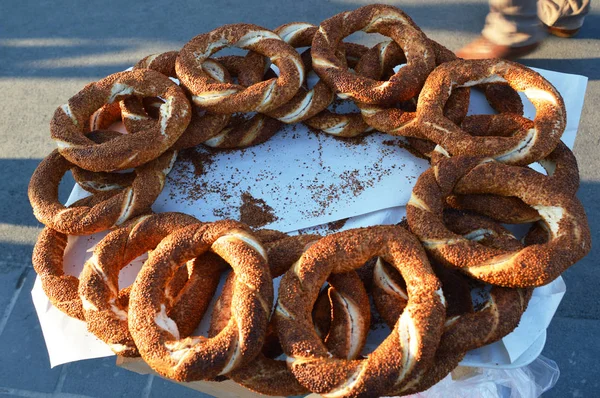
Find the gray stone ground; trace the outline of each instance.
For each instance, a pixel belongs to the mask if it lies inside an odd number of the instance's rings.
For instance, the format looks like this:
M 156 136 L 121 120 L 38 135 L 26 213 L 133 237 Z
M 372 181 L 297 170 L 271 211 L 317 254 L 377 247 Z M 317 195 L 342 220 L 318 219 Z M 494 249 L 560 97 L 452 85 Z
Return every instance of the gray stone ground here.
M 0 108 L 0 167 L 1 173 L 0 209 L 0 394 L 30 397 L 61 396 L 198 396 L 194 392 L 159 379 L 135 374 L 115 367 L 113 359 L 94 360 L 62 366 L 51 370 L 42 336 L 29 294 L 35 277 L 30 260 L 32 247 L 42 226 L 33 217 L 26 195 L 28 181 L 35 167 L 54 147 L 49 138 L 48 123 L 54 110 L 87 83 L 127 67 L 145 55 L 178 48 L 193 36 L 226 23 L 249 22 L 272 28 L 286 22 L 301 20 L 317 23 L 326 17 L 368 3 L 356 0 L 253 1 L 230 0 L 207 2 L 181 0 L 168 7 L 169 2 L 106 0 L 102 2 L 6 0 L 0 4 L 0 90 L 3 94 L 3 104 Z M 556 387 L 545 396 L 566 397 L 598 397 L 600 345 L 596 342 L 600 331 L 600 308 L 597 304 L 598 269 L 595 265 L 598 250 L 596 245 L 588 257 L 565 273 L 568 292 L 551 326 L 544 354 L 558 362 L 562 374 Z M 568 40 L 551 37 L 545 41 L 542 48 L 522 61 L 527 65 L 585 75 L 590 78 L 580 129 L 575 149 L 580 164 L 582 181 L 579 196 L 587 209 L 595 242 L 600 237 L 597 226 L 600 216 L 599 130 L 600 120 L 595 111 L 600 101 L 600 15 L 594 10 L 577 38 Z M 406 10 L 429 35 L 455 51 L 475 37 L 482 27 L 487 8 L 485 0 L 444 1 L 440 0 L 390 2 Z M 66 182 L 60 190 L 64 196 L 72 183 Z

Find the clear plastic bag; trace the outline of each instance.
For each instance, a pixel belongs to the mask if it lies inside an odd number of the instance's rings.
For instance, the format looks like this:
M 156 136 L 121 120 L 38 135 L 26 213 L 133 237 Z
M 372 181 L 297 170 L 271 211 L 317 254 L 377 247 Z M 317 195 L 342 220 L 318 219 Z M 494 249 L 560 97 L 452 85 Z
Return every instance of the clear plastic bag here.
M 413 395 L 414 398 L 537 398 L 550 389 L 556 384 L 560 374 L 559 368 L 555 362 L 543 356 L 539 356 L 536 360 L 524 367 L 512 369 L 478 368 L 469 368 L 459 367 L 444 379 L 425 392 Z

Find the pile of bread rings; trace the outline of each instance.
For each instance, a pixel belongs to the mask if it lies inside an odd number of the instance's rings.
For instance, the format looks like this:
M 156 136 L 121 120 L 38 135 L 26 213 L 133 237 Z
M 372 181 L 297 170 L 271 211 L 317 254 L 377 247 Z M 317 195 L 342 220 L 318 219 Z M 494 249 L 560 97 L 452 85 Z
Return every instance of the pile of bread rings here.
M 49 128 L 57 147 L 36 169 L 29 185 L 29 196 L 36 218 L 45 225 L 33 252 L 33 265 L 52 304 L 67 314 L 81 320 L 118 355 L 143 358 L 158 374 L 179 381 L 231 379 L 250 389 L 268 395 L 297 395 L 313 392 L 328 397 L 366 397 L 410 394 L 428 389 L 455 368 L 467 351 L 499 340 L 517 326 L 535 287 L 549 283 L 590 251 L 591 239 L 585 212 L 575 195 L 580 182 L 574 154 L 560 140 L 566 124 L 566 110 L 559 92 L 539 74 L 519 64 L 502 60 L 464 61 L 428 38 L 403 11 L 388 5 L 371 5 L 333 16 L 317 26 L 291 22 L 272 31 L 250 24 L 231 24 L 194 37 L 179 51 L 147 56 L 130 71 L 116 73 L 86 86 L 55 112 Z M 415 150 L 430 159 L 431 167 L 419 177 L 407 207 L 407 221 L 397 225 L 353 229 L 323 237 L 316 235 L 289 236 L 274 230 L 256 230 L 231 219 L 206 224 L 184 213 L 151 213 L 151 205 L 161 191 L 179 150 L 202 144 L 218 148 L 246 147 L 266 141 L 285 123 L 301 123 L 329 134 L 346 138 L 375 131 L 406 137 Z M 108 230 L 77 278 L 63 273 L 63 257 L 69 235 L 85 235 Z M 58 200 L 58 183 L 68 170 L 91 195 L 65 208 Z M 362 355 L 375 310 L 393 331 L 374 351 Z M 209 336 L 192 335 L 211 302 L 223 273 L 232 269 L 213 311 Z M 497 114 L 467 116 L 471 87 L 480 87 Z M 118 273 L 135 258 L 150 253 L 131 287 L 119 289 Z M 369 49 L 343 40 L 354 32 L 380 33 L 392 39 Z M 354 101 L 360 112 L 340 115 L 330 106 L 341 99 Z M 528 233 L 520 240 L 501 224 L 533 223 Z M 470 291 L 484 285 L 490 289 L 484 304 L 474 308 Z M 210 57 L 225 46 L 249 50 L 247 56 Z M 519 91 L 537 108 L 534 120 L 525 119 Z M 273 278 L 281 276 L 278 298 L 274 304 Z M 320 78 L 313 87 L 306 82 L 310 69 Z M 121 120 L 128 134 L 108 129 Z M 545 168 L 545 175 L 527 166 L 537 162 Z M 300 54 L 295 48 L 309 47 Z

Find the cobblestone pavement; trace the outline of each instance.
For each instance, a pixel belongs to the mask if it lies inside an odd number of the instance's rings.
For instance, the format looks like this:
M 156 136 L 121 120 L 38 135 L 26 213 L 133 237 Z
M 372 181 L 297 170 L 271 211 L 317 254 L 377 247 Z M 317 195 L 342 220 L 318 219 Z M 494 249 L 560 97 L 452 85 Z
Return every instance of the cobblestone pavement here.
M 166 2 L 106 0 L 102 2 L 5 0 L 0 6 L 0 87 L 4 100 L 0 113 L 0 169 L 5 171 L 1 174 L 0 241 L 0 395 L 34 397 L 59 396 L 179 396 L 199 396 L 195 392 L 157 378 L 139 375 L 117 368 L 111 358 L 71 364 L 50 369 L 47 353 L 30 295 L 35 275 L 30 262 L 31 250 L 41 226 L 33 217 L 26 195 L 28 180 L 39 161 L 53 149 L 48 130 L 48 123 L 54 110 L 87 83 L 127 67 L 147 54 L 176 49 L 195 35 L 226 23 L 249 22 L 271 28 L 286 22 L 301 20 L 317 23 L 330 15 L 368 3 L 356 0 L 255 1 L 230 0 L 207 2 L 181 0 L 168 7 Z M 597 397 L 600 350 L 597 338 L 600 333 L 599 308 L 596 293 L 600 267 L 595 266 L 598 252 L 597 245 L 587 258 L 564 274 L 569 290 L 550 328 L 544 355 L 555 360 L 561 369 L 561 376 L 556 387 L 546 397 Z M 575 149 L 581 169 L 582 183 L 579 193 L 589 215 L 595 242 L 600 236 L 596 226 L 600 216 L 600 159 L 598 155 L 600 114 L 594 112 L 600 102 L 600 14 L 593 10 L 578 37 L 573 39 L 548 38 L 539 50 L 522 61 L 527 65 L 585 75 L 590 78 L 580 129 Z M 482 26 L 488 6 L 484 0 L 445 1 L 441 0 L 390 2 L 406 10 L 428 34 L 454 50 L 475 38 Z M 68 180 L 60 189 L 64 198 L 73 183 Z

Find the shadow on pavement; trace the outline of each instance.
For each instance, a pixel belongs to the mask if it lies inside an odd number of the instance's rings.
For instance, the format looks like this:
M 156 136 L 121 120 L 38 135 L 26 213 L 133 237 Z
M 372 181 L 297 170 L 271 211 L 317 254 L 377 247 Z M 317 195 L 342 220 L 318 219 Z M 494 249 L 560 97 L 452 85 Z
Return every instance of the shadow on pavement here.
M 196 35 L 226 23 L 249 22 L 272 29 L 293 19 L 319 24 L 323 15 L 329 16 L 370 3 L 362 0 L 338 0 L 331 2 L 312 0 L 289 3 L 284 12 L 239 0 L 207 2 L 181 1 L 175 7 L 166 7 L 162 4 L 146 4 L 142 8 L 135 2 L 108 0 L 100 7 L 90 2 L 63 1 L 38 3 L 34 8 L 24 2 L 17 3 L 11 12 L 0 15 L 0 26 L 4 27 L 0 41 L 0 77 L 99 78 L 131 66 L 136 60 L 133 53 L 142 46 L 158 44 L 175 50 Z M 401 1 L 387 2 L 402 8 L 425 30 L 478 34 L 481 30 L 489 8 L 485 3 L 450 2 L 434 4 L 406 4 Z M 524 64 L 573 73 L 586 73 L 595 81 L 600 75 L 598 57 L 572 60 L 526 60 Z M 597 39 L 600 35 L 600 15 L 590 14 L 579 35 L 571 40 Z M 87 23 L 71 22 L 89 19 Z M 239 9 L 247 11 L 240 15 Z M 199 25 L 198 20 L 206 21 Z
M 365 1 L 342 1 L 326 2 L 319 0 L 289 2 L 282 13 L 274 4 L 268 7 L 258 2 L 248 2 L 240 0 L 230 0 L 215 2 L 181 1 L 175 6 L 169 7 L 162 3 L 155 4 L 106 0 L 101 7 L 90 2 L 63 1 L 41 2 L 32 7 L 27 1 L 15 3 L 10 13 L 0 14 L 0 25 L 3 31 L 0 40 L 0 77 L 99 78 L 126 68 L 137 60 L 133 58 L 124 62 L 136 49 L 149 44 L 176 49 L 198 34 L 209 31 L 223 24 L 244 22 L 256 24 L 271 29 L 294 20 L 319 24 L 324 16 L 329 16 L 370 3 Z M 481 28 L 488 9 L 487 5 L 462 2 L 415 5 L 396 1 L 390 3 L 402 8 L 424 29 L 438 29 L 449 31 L 477 33 Z M 101 57 L 104 63 L 89 63 Z
M 25 226 L 42 226 L 35 218 L 32 211 L 27 194 L 29 181 L 35 169 L 42 159 L 9 159 L 0 159 L 0 168 L 5 176 L 11 176 L 3 179 L 3 188 L 0 192 L 0 202 L 4 205 L 0 207 L 0 223 Z M 62 202 L 66 201 L 73 187 L 74 181 L 69 173 L 67 173 L 60 184 L 59 191 L 59 197 Z
M 519 62 L 527 66 L 532 67 L 546 69 L 559 72 L 578 74 L 586 76 L 591 80 L 600 80 L 600 58 L 589 58 L 567 59 L 540 59 L 532 58 L 530 59 L 520 59 Z

